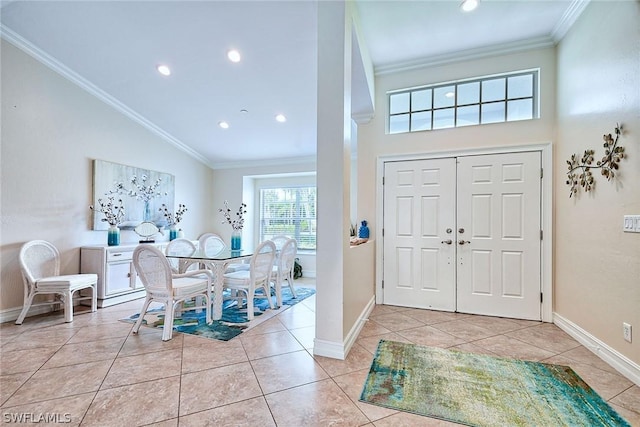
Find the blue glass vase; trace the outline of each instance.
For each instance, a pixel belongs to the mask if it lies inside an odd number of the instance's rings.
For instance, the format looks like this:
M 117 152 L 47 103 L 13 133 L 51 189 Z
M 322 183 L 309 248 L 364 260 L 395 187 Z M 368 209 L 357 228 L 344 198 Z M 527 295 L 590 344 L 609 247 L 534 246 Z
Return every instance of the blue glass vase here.
M 117 225 L 113 225 L 109 227 L 108 232 L 108 237 L 107 242 L 108 246 L 118 246 L 120 243 L 120 230 Z
M 231 250 L 240 250 L 241 248 L 241 241 L 242 237 L 241 230 L 237 229 L 232 230 L 231 241 Z
M 177 237 L 178 239 L 178 230 L 176 226 L 177 225 L 171 225 L 169 229 L 169 240 L 171 241 L 176 239 Z
M 358 237 L 364 239 L 368 239 L 370 234 L 369 228 L 368 228 L 366 219 L 361 222 L 361 227 L 359 228 Z

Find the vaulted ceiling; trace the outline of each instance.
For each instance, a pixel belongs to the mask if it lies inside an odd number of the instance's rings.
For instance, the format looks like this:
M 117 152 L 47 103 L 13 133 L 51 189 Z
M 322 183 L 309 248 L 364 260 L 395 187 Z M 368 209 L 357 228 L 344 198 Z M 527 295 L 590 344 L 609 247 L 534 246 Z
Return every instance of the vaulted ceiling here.
M 1 1 L 2 37 L 23 48 L 56 70 L 158 134 L 213 167 L 314 157 L 316 149 L 316 84 L 317 1 L 290 1 L 20 1 Z M 482 0 L 474 12 L 462 13 L 459 0 L 425 1 L 383 1 L 361 0 L 356 2 L 363 39 L 377 74 L 480 55 L 551 45 L 562 37 L 587 2 L 577 0 Z M 243 58 L 237 64 L 228 60 L 227 51 L 237 49 Z M 160 75 L 155 67 L 164 63 L 171 68 L 171 76 Z M 286 116 L 284 124 L 275 120 L 277 113 Z M 227 130 L 218 126 L 222 120 L 230 124 Z M 363 107 L 355 98 L 354 112 Z

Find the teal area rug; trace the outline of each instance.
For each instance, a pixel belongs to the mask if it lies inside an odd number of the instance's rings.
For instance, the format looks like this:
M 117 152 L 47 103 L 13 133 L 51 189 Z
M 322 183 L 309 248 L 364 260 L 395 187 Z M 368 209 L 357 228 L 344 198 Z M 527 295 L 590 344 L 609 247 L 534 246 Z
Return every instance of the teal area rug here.
M 484 355 L 382 340 L 379 344 L 360 398 L 363 402 L 472 426 L 545 426 L 583 426 L 587 427 L 604 426 L 630 426 L 627 422 L 617 413 L 570 368 L 565 366 L 494 357 Z
M 200 336 L 212 339 L 227 341 L 242 333 L 249 325 L 246 308 L 239 309 L 235 300 L 225 300 L 223 306 L 223 312 L 221 320 L 214 320 L 211 325 L 206 325 L 205 312 L 193 310 L 183 311 L 180 318 L 174 319 L 174 331 Z M 315 294 L 315 288 L 296 287 L 296 298 L 293 298 L 289 288 L 282 288 L 283 307 L 294 305 Z M 164 310 L 160 308 L 154 308 L 146 313 L 143 320 L 143 325 L 151 327 L 162 328 L 164 324 Z M 265 298 L 255 298 L 254 303 L 254 316 L 261 316 L 270 306 Z M 139 312 L 121 320 L 126 322 L 135 323 L 139 316 Z M 273 304 L 277 308 L 274 294 L 272 296 Z

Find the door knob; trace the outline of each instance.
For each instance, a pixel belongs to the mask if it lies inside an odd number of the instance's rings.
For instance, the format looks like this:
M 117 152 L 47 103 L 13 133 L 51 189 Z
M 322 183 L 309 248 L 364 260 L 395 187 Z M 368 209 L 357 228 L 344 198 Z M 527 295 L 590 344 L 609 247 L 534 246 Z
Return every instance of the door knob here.
M 452 244 L 452 240 L 450 239 L 445 240 L 441 241 L 441 243 L 445 244 L 450 245 Z
M 464 233 L 465 229 L 463 228 L 459 228 L 458 231 L 460 233 Z
M 468 244 L 472 243 L 469 241 L 461 240 L 460 239 L 458 243 L 461 245 Z

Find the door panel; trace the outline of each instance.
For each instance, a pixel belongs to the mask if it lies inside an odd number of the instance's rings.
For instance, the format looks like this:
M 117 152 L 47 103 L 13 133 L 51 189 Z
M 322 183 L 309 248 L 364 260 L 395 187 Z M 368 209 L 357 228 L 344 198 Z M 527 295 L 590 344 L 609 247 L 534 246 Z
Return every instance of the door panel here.
M 384 292 L 384 303 L 419 308 L 431 308 L 455 311 L 455 207 L 455 163 L 455 159 L 451 159 L 423 160 L 385 163 L 385 172 L 383 225 L 384 229 L 384 265 L 383 270 Z M 449 244 L 442 242 L 450 239 L 453 243 Z M 446 233 L 446 229 L 450 229 L 451 233 Z
M 466 230 L 458 235 L 457 257 L 458 261 L 457 308 L 460 312 L 539 320 L 541 316 L 540 311 L 540 200 L 540 154 L 535 152 L 458 157 L 457 195 L 457 227 Z
M 536 320 L 541 319 L 540 229 L 541 225 L 540 152 L 528 152 L 385 163 L 383 223 L 383 301 L 387 304 Z

